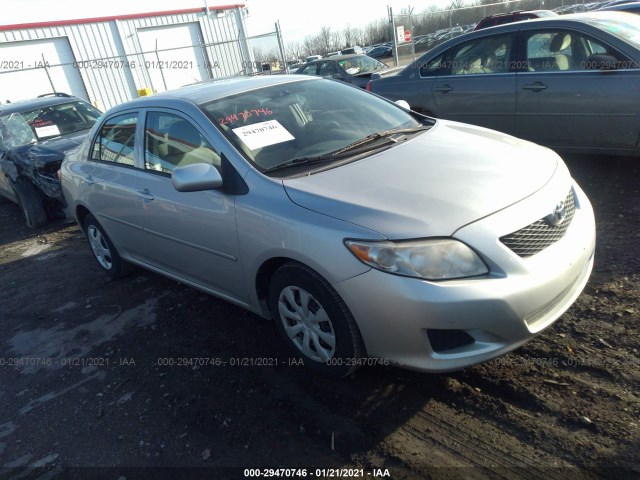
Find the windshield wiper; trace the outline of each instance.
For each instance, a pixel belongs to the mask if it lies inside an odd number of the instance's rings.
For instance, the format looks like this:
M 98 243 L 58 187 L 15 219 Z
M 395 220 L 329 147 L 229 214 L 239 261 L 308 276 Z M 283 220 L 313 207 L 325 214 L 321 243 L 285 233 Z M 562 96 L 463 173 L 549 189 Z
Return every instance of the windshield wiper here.
M 345 153 L 360 147 L 366 144 L 382 139 L 388 139 L 389 142 L 395 143 L 398 141 L 390 137 L 397 134 L 412 133 L 431 128 L 429 126 L 420 125 L 422 126 L 407 128 L 397 128 L 371 134 L 348 145 L 330 153 L 313 157 L 302 157 L 294 158 L 282 163 L 263 170 L 263 173 L 268 173 L 277 170 L 302 165 L 307 165 L 321 163 L 330 160 L 336 160 Z
M 329 160 L 335 159 L 335 155 L 332 153 L 324 155 L 312 157 L 300 157 L 291 159 L 287 161 L 263 170 L 263 173 L 268 173 L 277 170 L 281 169 L 300 165 L 320 163 Z
M 431 128 L 430 126 L 420 125 L 420 126 L 408 128 L 397 128 L 374 133 L 352 143 L 334 152 L 333 155 L 338 155 L 376 141 L 380 139 L 387 139 L 391 142 L 395 143 L 398 141 L 390 137 L 397 134 L 413 133 Z

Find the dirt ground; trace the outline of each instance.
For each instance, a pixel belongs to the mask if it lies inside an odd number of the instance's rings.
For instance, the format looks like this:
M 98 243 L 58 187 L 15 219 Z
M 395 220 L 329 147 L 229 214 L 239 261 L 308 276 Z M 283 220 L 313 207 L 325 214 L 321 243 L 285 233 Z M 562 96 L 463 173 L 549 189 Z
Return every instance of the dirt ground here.
M 595 272 L 580 299 L 558 322 L 524 347 L 495 361 L 452 374 L 429 375 L 387 367 L 363 367 L 353 377 L 338 381 L 319 378 L 291 362 L 271 324 L 230 304 L 143 270 L 123 280 L 107 281 L 96 262 L 76 225 L 60 223 L 33 232 L 25 227 L 15 204 L 0 206 L 0 477 L 49 479 L 86 478 L 124 479 L 145 478 L 246 478 L 244 468 L 307 468 L 307 478 L 332 477 L 332 468 L 356 468 L 355 474 L 370 478 L 388 473 L 392 479 L 435 478 L 640 478 L 640 346 L 638 328 L 640 308 L 640 164 L 637 159 L 583 158 L 567 158 L 571 171 L 592 200 L 599 224 Z M 242 358 L 277 359 L 278 366 L 243 366 Z M 218 358 L 228 365 L 196 365 L 181 359 Z

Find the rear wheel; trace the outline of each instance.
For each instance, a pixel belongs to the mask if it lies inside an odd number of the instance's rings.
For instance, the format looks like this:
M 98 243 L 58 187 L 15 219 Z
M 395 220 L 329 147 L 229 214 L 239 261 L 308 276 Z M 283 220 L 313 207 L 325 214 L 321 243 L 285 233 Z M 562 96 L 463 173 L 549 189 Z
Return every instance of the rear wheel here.
M 303 265 L 289 262 L 277 270 L 271 280 L 269 290 L 269 299 L 277 330 L 294 354 L 301 355 L 304 365 L 319 373 L 334 377 L 344 377 L 357 369 L 364 350 L 359 330 L 349 310 L 343 300 L 327 281 L 316 272 Z
M 42 197 L 33 184 L 27 179 L 23 177 L 18 177 L 14 183 L 14 187 L 19 205 L 21 207 L 27 226 L 31 228 L 37 228 L 46 224 L 48 220 L 46 212 L 42 201 Z
M 125 276 L 131 272 L 132 266 L 121 258 L 113 244 L 93 215 L 88 214 L 84 221 L 84 230 L 91 248 L 98 263 L 110 278 L 117 278 Z

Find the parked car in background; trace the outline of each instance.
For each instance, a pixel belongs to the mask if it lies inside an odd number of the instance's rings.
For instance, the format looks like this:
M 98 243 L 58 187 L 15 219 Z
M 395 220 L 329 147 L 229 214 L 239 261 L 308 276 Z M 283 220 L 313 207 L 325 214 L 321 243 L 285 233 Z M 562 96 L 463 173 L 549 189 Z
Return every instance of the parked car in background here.
M 612 0 L 614 1 L 609 1 L 599 7 L 600 8 L 606 7 L 610 7 L 631 3 L 632 3 L 636 0 Z
M 450 371 L 492 359 L 520 346 L 556 321 L 580 294 L 592 270 L 595 241 L 594 217 L 589 201 L 555 152 L 493 131 L 453 122 L 430 119 L 344 83 L 309 77 L 279 75 L 207 83 L 134 100 L 106 112 L 79 149 L 64 160 L 61 178 L 69 213 L 77 219 L 101 268 L 111 277 L 122 276 L 133 263 L 221 297 L 272 321 L 294 357 L 316 371 L 335 376 L 345 376 L 361 365 L 394 364 L 423 371 Z
M 441 44 L 398 73 L 376 80 L 374 75 L 369 87 L 373 92 L 393 100 L 405 99 L 414 110 L 428 115 L 470 123 L 495 129 L 551 147 L 583 153 L 611 153 L 638 156 L 638 139 L 640 129 L 640 18 L 630 14 L 614 12 L 589 12 L 581 14 L 552 17 L 480 30 Z
M 66 151 L 77 147 L 89 130 L 102 113 L 88 103 L 76 97 L 61 93 L 42 95 L 35 99 L 0 105 L 0 195 L 18 204 L 21 208 L 27 225 L 33 228 L 44 225 L 48 220 L 62 214 L 63 199 L 57 174 Z
M 332 52 L 328 52 L 323 58 L 331 57 L 334 56 L 338 56 L 342 54 L 341 51 L 336 51 Z
M 331 78 L 349 83 L 362 88 L 365 88 L 373 72 L 382 73 L 390 68 L 385 64 L 366 55 L 351 55 L 339 55 L 314 61 L 307 64 L 300 68 L 296 73 L 304 75 L 311 75 Z
M 598 11 L 614 11 L 632 13 L 636 14 L 640 14 L 640 2 L 630 2 L 628 3 L 619 4 L 611 6 L 606 6 L 597 10 Z
M 376 59 L 393 57 L 393 49 L 389 46 L 381 45 L 374 48 L 366 54 L 370 57 Z
M 355 46 L 346 48 L 346 49 L 341 50 L 341 54 L 343 55 L 352 54 L 363 54 L 365 53 L 363 48 L 359 46 Z
M 584 4 L 572 4 L 574 5 L 563 6 L 555 8 L 552 11 L 560 15 L 585 12 L 590 9 Z
M 557 13 L 549 10 L 533 10 L 529 11 L 517 11 L 492 15 L 484 18 L 475 26 L 474 30 L 478 30 L 489 27 L 538 18 L 542 18 L 555 16 L 559 15 Z
M 304 61 L 304 63 L 307 63 L 312 61 L 317 60 L 322 58 L 322 55 L 309 55 L 311 56 L 306 57 Z

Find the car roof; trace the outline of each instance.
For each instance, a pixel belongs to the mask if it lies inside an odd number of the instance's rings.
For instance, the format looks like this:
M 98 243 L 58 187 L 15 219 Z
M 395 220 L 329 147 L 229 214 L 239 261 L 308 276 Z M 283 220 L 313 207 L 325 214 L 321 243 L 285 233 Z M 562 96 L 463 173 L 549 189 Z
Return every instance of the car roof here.
M 526 14 L 536 14 L 542 10 L 515 10 L 517 11 L 506 12 L 494 14 L 486 17 L 482 20 L 488 19 L 492 19 L 505 17 L 512 16 L 520 16 Z
M 201 104 L 245 92 L 275 85 L 282 85 L 294 82 L 322 80 L 317 77 L 309 77 L 298 75 L 261 75 L 250 77 L 236 77 L 212 80 L 195 84 L 145 97 L 141 97 L 122 104 L 113 108 L 119 110 L 129 108 L 142 108 L 148 105 L 157 105 L 159 100 L 181 100 L 196 104 Z
M 533 25 L 549 24 L 550 27 L 566 27 L 576 22 L 591 25 L 591 20 L 600 20 L 608 18 L 614 20 L 625 20 L 629 14 L 624 12 L 604 11 L 591 11 L 578 13 L 530 19 L 526 21 L 514 22 L 488 27 L 468 33 L 463 36 L 457 37 L 441 44 L 437 48 L 456 44 L 462 38 L 466 40 L 487 35 L 493 35 L 500 32 L 514 32 Z
M 10 103 L 0 105 L 0 115 L 5 115 L 13 113 L 20 113 L 38 108 L 67 103 L 78 101 L 82 101 L 83 100 L 75 96 L 61 95 L 44 96 L 32 99 L 22 100 Z
M 357 54 L 353 54 L 337 55 L 333 55 L 329 57 L 327 57 L 309 62 L 310 63 L 318 63 L 324 61 L 330 60 L 331 61 L 337 61 L 347 59 L 364 57 L 368 55 L 364 54 Z

